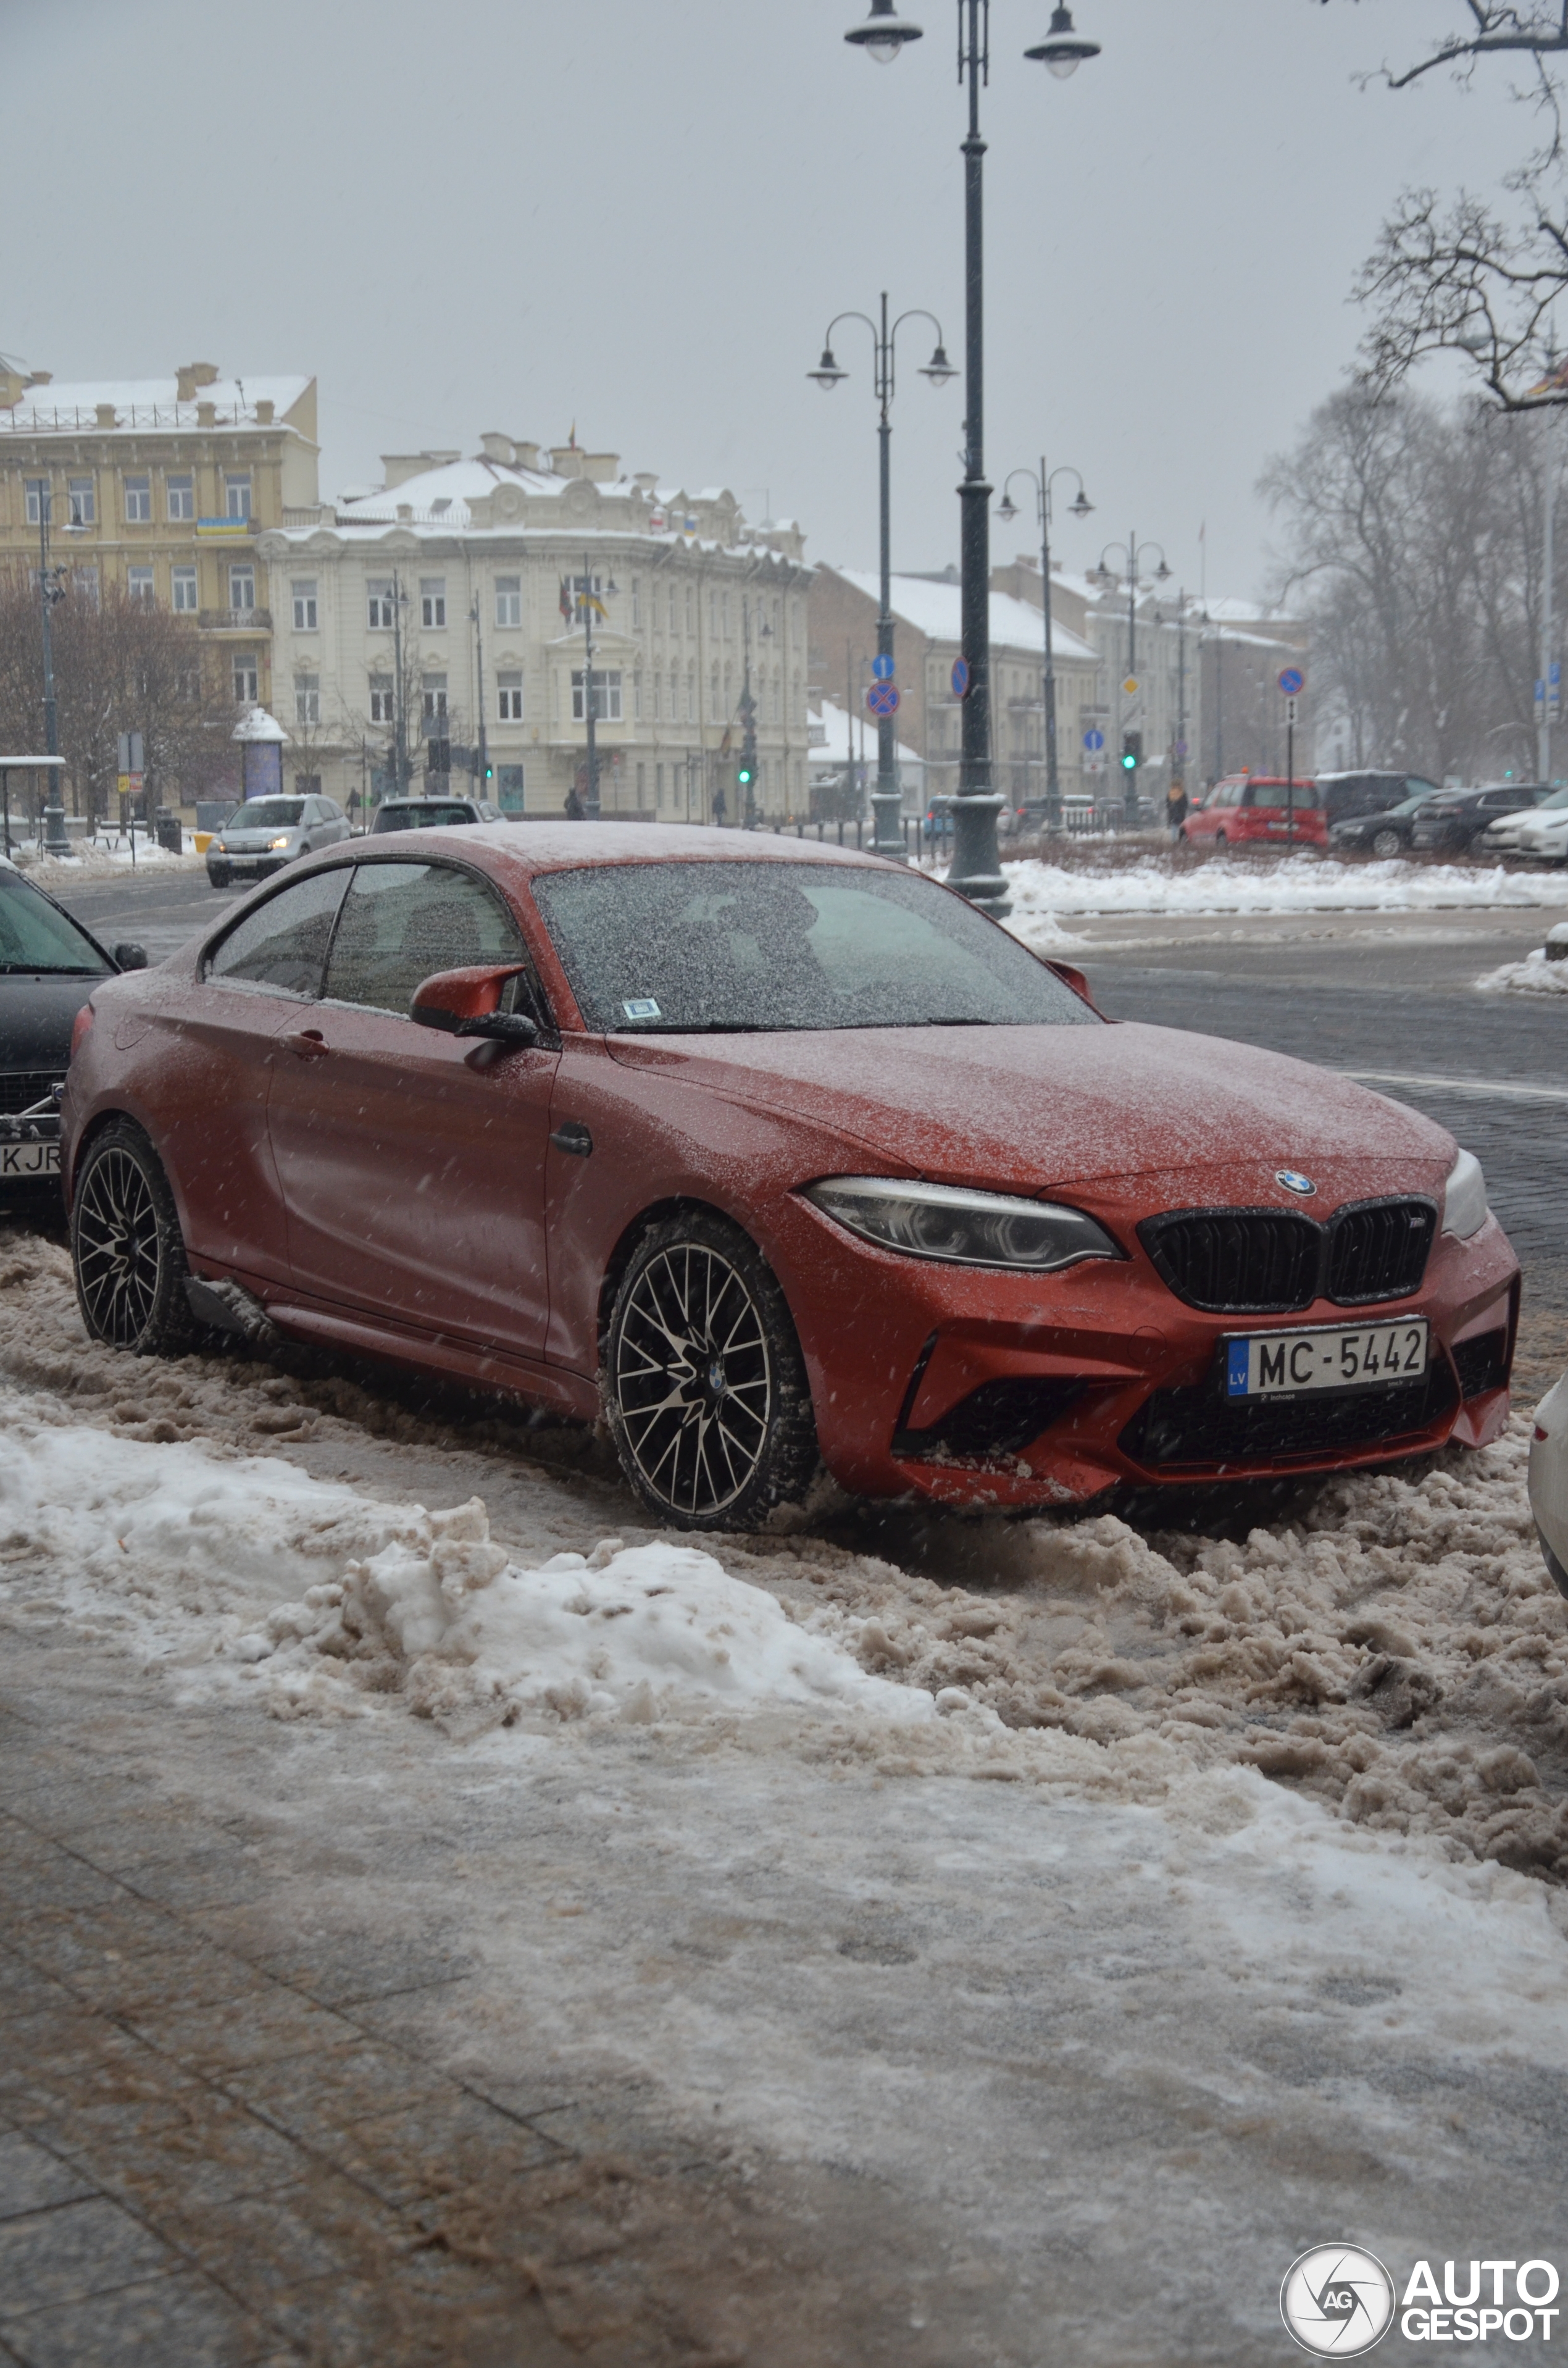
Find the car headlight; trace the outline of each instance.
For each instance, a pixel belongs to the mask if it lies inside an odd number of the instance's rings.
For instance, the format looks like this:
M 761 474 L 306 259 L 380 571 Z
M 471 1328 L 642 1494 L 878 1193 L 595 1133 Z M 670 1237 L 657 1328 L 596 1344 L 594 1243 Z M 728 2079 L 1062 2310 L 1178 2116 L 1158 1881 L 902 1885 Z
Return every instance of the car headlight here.
M 1483 1168 L 1473 1153 L 1460 1149 L 1444 1188 L 1442 1233 L 1465 1240 L 1474 1235 L 1487 1220 L 1489 1209 Z
M 1080 1211 L 1056 1204 L 914 1181 L 858 1177 L 826 1178 L 806 1189 L 805 1197 L 848 1230 L 884 1247 L 927 1259 L 1033 1272 L 1058 1270 L 1087 1258 L 1123 1258 L 1127 1254 L 1094 1220 Z
M 274 851 L 287 848 L 291 843 L 291 833 L 274 837 L 269 844 L 270 849 Z

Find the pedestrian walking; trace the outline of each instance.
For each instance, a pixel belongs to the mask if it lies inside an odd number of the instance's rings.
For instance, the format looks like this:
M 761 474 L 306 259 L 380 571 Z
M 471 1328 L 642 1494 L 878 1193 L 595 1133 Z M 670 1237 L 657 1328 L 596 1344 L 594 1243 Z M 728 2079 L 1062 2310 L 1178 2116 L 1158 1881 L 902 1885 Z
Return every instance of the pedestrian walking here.
M 585 819 L 586 810 L 574 782 L 568 790 L 563 807 L 566 817 L 574 821 Z
M 1188 811 L 1188 803 L 1184 785 L 1178 781 L 1172 784 L 1167 793 L 1165 818 L 1170 840 L 1173 846 L 1181 844 L 1183 836 L 1182 827 Z

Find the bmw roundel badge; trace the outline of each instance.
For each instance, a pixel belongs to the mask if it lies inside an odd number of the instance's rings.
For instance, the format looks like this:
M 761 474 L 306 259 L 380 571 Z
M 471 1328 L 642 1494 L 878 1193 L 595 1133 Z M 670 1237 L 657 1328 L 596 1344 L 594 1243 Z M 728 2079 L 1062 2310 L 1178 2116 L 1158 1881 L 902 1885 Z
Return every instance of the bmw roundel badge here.
M 1315 1194 L 1316 1187 L 1312 1180 L 1300 1172 L 1283 1168 L 1276 1172 L 1275 1180 L 1283 1188 L 1294 1194 L 1302 1197 L 1310 1197 Z

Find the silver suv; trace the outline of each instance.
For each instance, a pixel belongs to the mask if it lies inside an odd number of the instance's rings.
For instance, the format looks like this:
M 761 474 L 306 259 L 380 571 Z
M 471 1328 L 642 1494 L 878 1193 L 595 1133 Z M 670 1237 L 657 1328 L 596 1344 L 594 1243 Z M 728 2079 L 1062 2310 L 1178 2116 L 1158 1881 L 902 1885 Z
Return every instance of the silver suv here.
M 214 887 L 225 887 L 237 879 L 260 879 L 277 871 L 299 857 L 350 837 L 348 818 L 333 800 L 319 796 L 267 796 L 241 804 L 206 850 L 208 877 Z

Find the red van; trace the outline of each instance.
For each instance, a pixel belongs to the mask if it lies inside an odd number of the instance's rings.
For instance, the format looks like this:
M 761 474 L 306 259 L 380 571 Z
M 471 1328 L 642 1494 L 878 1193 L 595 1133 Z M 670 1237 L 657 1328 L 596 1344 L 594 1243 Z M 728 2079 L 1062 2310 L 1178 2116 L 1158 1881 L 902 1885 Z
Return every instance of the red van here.
M 1290 812 L 1287 813 L 1288 784 L 1283 778 L 1240 775 L 1222 779 L 1207 796 L 1201 808 L 1188 814 L 1183 825 L 1184 836 L 1192 842 L 1216 845 L 1261 842 L 1325 846 L 1327 842 L 1326 816 L 1316 782 L 1299 780 L 1290 786 Z

